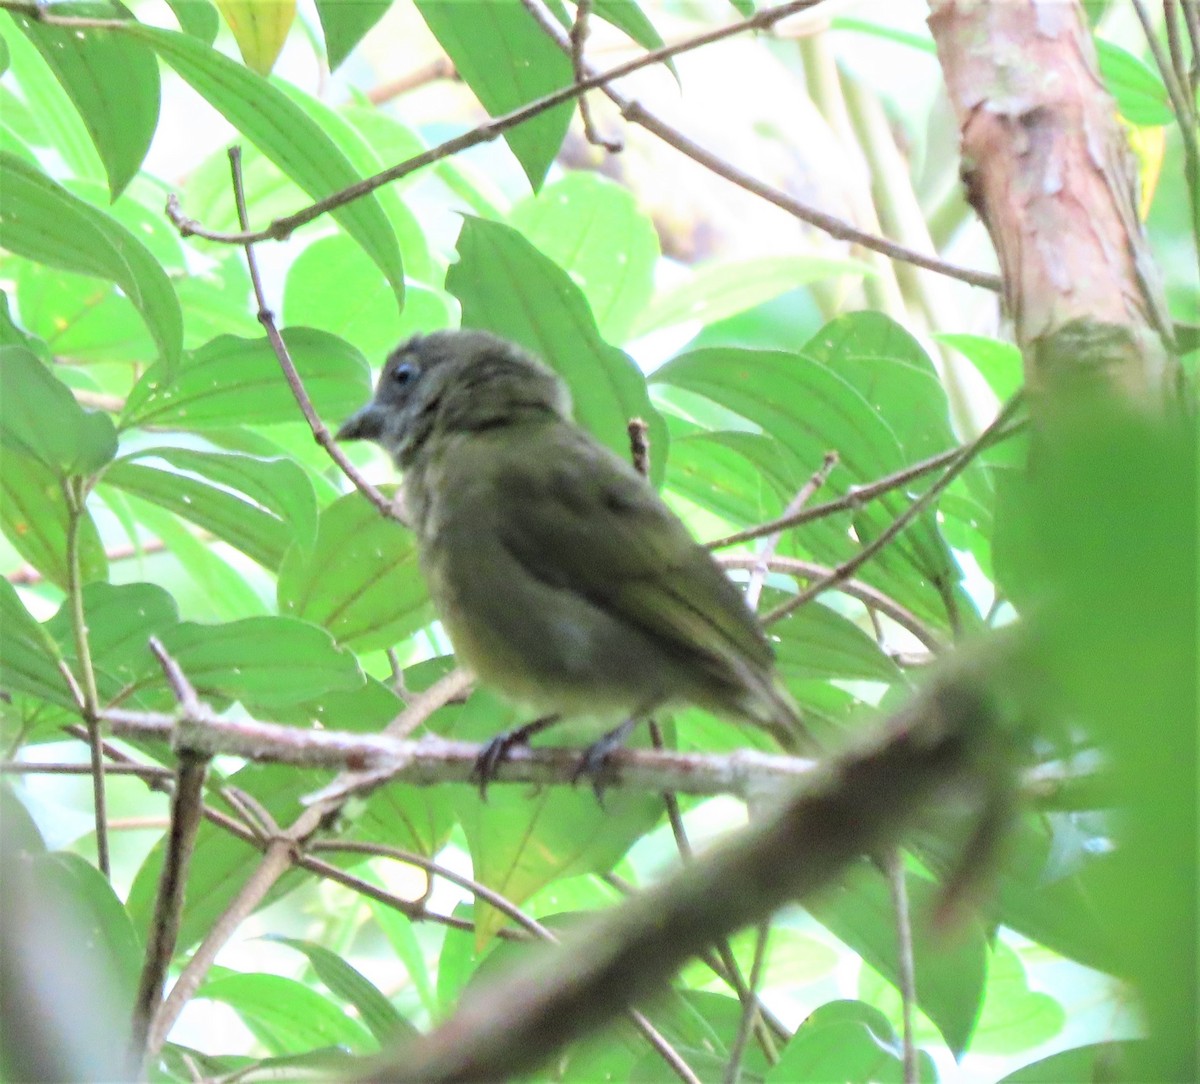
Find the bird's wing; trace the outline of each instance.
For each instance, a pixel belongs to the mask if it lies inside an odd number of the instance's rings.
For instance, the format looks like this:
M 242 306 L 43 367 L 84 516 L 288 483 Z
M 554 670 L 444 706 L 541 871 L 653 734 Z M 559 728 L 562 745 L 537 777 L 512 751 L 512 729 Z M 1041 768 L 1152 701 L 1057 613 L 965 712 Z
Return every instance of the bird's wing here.
M 496 477 L 501 490 L 496 530 L 506 548 L 531 574 L 547 584 L 579 594 L 617 619 L 642 629 L 681 653 L 703 661 L 714 677 L 751 689 L 765 682 L 774 657 L 771 646 L 739 593 L 706 551 L 695 542 L 679 520 L 633 470 L 581 431 L 560 422 L 532 430 L 520 445 L 513 445 Z

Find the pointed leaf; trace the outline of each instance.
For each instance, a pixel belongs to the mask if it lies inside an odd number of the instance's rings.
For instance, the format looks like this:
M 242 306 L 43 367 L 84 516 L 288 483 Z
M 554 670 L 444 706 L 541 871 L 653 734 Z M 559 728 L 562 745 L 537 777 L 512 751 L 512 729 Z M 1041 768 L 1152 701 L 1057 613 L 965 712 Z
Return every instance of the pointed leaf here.
M 320 125 L 270 82 L 187 35 L 138 24 L 125 32 L 151 45 L 160 57 L 313 198 L 317 200 L 362 179 Z M 391 226 L 373 194 L 331 212 L 336 219 L 386 274 L 399 302 L 403 300 L 404 276 L 400 251 Z
M 4 450 L 0 457 L 0 525 L 15 550 L 50 581 L 65 590 L 69 581 L 67 557 L 67 538 L 69 511 L 60 479 L 38 461 Z M 90 513 L 85 509 L 79 528 L 80 571 L 83 582 L 106 579 L 107 561 L 100 537 Z
M 632 330 L 632 336 L 641 336 L 656 330 L 694 321 L 710 324 L 766 302 L 800 286 L 836 276 L 872 274 L 869 266 L 854 260 L 815 256 L 769 256 L 735 261 L 724 261 L 700 267 L 682 285 L 666 290 L 641 312 Z
M 544 254 L 565 270 L 587 298 L 601 337 L 617 344 L 630 337 L 630 328 L 653 292 L 654 271 L 659 255 L 659 241 L 652 221 L 639 210 L 632 195 L 624 188 L 596 174 L 576 172 L 544 188 L 540 193 L 514 206 L 509 221 Z
M 59 653 L 52 637 L 26 610 L 13 586 L 6 579 L 0 578 L 0 627 L 4 628 L 0 641 L 0 690 L 37 697 L 68 708 L 75 708 L 74 700 L 57 665 Z
M 13 252 L 56 267 L 102 278 L 117 284 L 137 308 L 168 365 L 178 360 L 182 342 L 182 314 L 173 287 L 157 260 L 135 236 L 109 216 L 76 197 L 34 167 L 6 152 L 0 152 L 0 167 L 4 173 L 4 183 L 0 188 L 0 224 L 3 228 L 5 246 Z
M 602 341 L 584 296 L 566 273 L 510 227 L 475 218 L 466 218 L 458 243 L 459 261 L 447 272 L 446 287 L 462 302 L 464 326 L 486 328 L 531 350 L 559 373 L 572 391 L 575 419 L 618 455 L 629 458 L 628 420 L 638 416 L 650 423 L 651 475 L 657 484 L 663 478 L 668 449 L 667 428 L 649 400 L 644 376 L 624 353 Z
M 331 71 L 336 70 L 358 43 L 386 12 L 393 0 L 358 0 L 354 3 L 347 3 L 343 0 L 316 0 L 317 11 L 325 38 L 328 63 Z
M 308 959 L 321 982 L 336 996 L 353 1005 L 362 1021 L 381 1044 L 389 1040 L 417 1038 L 418 1033 L 397 1011 L 380 990 L 340 956 L 321 945 L 310 941 L 270 934 L 267 939 L 290 947 L 300 952 Z
M 463 4 L 453 0 L 415 0 L 416 6 L 433 34 L 452 60 L 457 71 L 492 117 L 502 115 L 573 82 L 572 64 L 520 3 Z M 565 102 L 505 132 L 504 137 L 535 190 L 539 188 L 563 141 L 574 107 L 572 102 Z
M 214 0 L 233 34 L 247 67 L 263 76 L 270 72 L 283 46 L 296 15 L 295 0 Z
M 385 517 L 358 492 L 340 498 L 320 514 L 315 545 L 310 552 L 294 547 L 286 555 L 278 577 L 279 610 L 326 627 L 339 643 L 361 649 L 391 647 L 430 621 L 432 614 L 424 584 L 417 567 L 416 551 L 411 532 Z
M 231 1007 L 259 1041 L 275 1054 L 297 1053 L 328 1047 L 346 1047 L 359 1052 L 372 1052 L 378 1049 L 378 1044 L 362 1024 L 348 1016 L 327 998 L 294 980 L 270 974 L 236 973 L 207 980 L 195 993 L 196 998 L 218 1001 Z
M 98 412 L 85 411 L 70 392 L 32 352 L 20 346 L 0 347 L 0 448 L 35 459 L 60 477 L 94 474 L 115 456 L 117 448 L 116 430 L 108 416 Z
M 327 692 L 361 687 L 364 678 L 353 655 L 337 646 L 323 629 L 291 617 L 253 617 L 216 626 L 184 622 L 164 631 L 161 639 L 201 696 L 213 694 L 265 708 L 317 697 Z
M 158 124 L 160 100 L 159 69 L 151 52 L 110 30 L 57 26 L 13 12 L 13 21 L 34 44 L 78 110 L 107 172 L 111 197 L 115 201 L 141 167 Z M 123 4 L 101 0 L 56 4 L 55 14 L 110 19 L 133 18 Z
M 204 429 L 240 424 L 259 425 L 299 420 L 299 410 L 266 337 L 249 340 L 224 334 L 187 356 L 174 374 L 161 364 L 147 370 L 127 398 L 121 425 L 151 425 L 184 429 Z M 281 333 L 312 402 L 320 414 L 333 419 L 344 418 L 360 406 L 370 395 L 370 371 L 365 359 L 350 345 L 327 333 L 308 328 L 290 328 Z

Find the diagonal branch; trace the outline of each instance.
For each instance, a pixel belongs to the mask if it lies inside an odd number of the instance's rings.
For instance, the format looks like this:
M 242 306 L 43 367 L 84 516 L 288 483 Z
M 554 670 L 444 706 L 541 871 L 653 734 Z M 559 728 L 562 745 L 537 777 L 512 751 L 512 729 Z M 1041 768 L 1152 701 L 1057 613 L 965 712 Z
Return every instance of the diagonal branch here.
M 558 950 L 530 950 L 509 971 L 468 990 L 456 1015 L 424 1038 L 376 1058 L 361 1079 L 429 1082 L 475 1079 L 502 1079 L 531 1072 L 571 1042 L 603 1026 L 627 1007 L 657 994 L 687 959 L 703 953 L 709 945 L 832 882 L 850 860 L 890 846 L 950 785 L 987 776 L 989 755 L 997 739 L 997 723 L 983 693 L 963 671 L 931 683 L 891 720 L 888 735 L 875 746 L 828 764 L 778 808 L 659 885 L 573 932 Z
M 625 119 L 646 129 L 670 146 L 723 178 L 837 239 L 858 244 L 887 256 L 996 292 L 1001 289 L 1000 276 L 961 268 L 860 229 L 842 220 L 803 203 L 749 175 L 721 157 L 707 150 L 633 100 L 627 98 L 610 86 L 614 75 L 610 72 L 608 78 L 599 80 L 602 91 L 620 110 Z M 520 0 L 550 39 L 571 56 L 570 40 L 537 0 Z M 741 24 L 738 28 L 766 29 L 785 16 L 801 10 L 800 6 L 782 5 L 776 8 L 765 8 Z M 729 34 L 714 32 L 690 41 L 708 43 Z M 587 84 L 592 86 L 594 79 L 587 79 Z
M 510 129 L 559 105 L 579 98 L 589 91 L 604 86 L 608 82 L 689 51 L 747 31 L 766 28 L 788 16 L 813 6 L 821 0 L 790 0 L 775 7 L 765 8 L 746 19 L 643 54 L 625 63 L 599 73 L 593 73 L 561 89 L 490 121 L 407 160 L 330 195 L 293 214 L 276 220 L 263 230 L 252 232 L 245 227 L 238 233 L 211 231 L 184 215 L 175 196 L 169 198 L 166 212 L 183 236 L 194 235 L 219 243 L 241 245 L 267 240 L 284 240 L 301 226 L 331 211 L 429 165 L 480 144 L 494 140 Z

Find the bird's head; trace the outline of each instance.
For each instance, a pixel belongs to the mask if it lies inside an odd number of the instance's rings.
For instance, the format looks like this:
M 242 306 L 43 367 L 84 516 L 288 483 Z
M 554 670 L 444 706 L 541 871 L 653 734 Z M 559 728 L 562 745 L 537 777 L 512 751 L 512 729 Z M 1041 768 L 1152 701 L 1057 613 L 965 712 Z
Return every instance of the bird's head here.
M 336 440 L 372 440 L 389 452 L 400 469 L 408 468 L 432 438 L 514 424 L 535 415 L 547 413 L 570 418 L 570 399 L 565 384 L 552 370 L 516 345 L 485 331 L 437 331 L 409 339 L 388 356 L 371 401 L 343 424 L 336 434 Z

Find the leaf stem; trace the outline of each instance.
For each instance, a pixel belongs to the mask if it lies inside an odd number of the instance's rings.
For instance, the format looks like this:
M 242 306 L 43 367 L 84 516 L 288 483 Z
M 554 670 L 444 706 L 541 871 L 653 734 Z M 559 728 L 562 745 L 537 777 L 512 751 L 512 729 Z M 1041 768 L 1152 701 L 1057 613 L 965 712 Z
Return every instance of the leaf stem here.
M 99 699 L 89 640 L 83 601 L 80 550 L 80 531 L 84 516 L 88 484 L 86 478 L 68 477 L 62 482 L 68 510 L 66 546 L 68 579 L 67 592 L 79 674 L 79 689 L 82 699 L 79 707 L 87 728 L 92 780 L 98 867 L 107 880 L 112 878 L 108 843 L 106 801 L 104 774 L 105 766 L 100 736 Z

